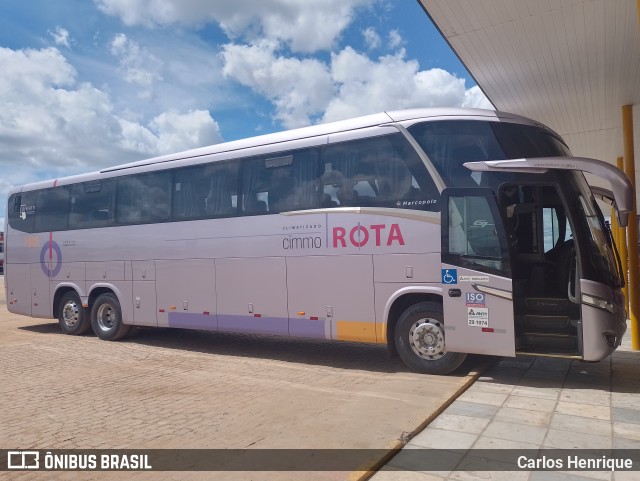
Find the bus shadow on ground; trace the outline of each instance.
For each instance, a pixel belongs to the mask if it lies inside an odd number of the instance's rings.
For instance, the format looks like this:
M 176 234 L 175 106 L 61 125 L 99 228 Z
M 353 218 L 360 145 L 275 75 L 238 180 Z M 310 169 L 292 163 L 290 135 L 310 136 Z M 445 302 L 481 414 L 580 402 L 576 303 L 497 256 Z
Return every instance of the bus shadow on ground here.
M 486 384 L 493 384 L 497 386 L 510 385 L 532 392 L 545 389 L 566 390 L 575 390 L 579 392 L 640 394 L 640 352 L 620 350 L 613 353 L 610 357 L 598 362 L 587 362 L 557 358 L 536 357 L 524 356 L 513 358 L 501 358 L 479 379 Z
M 131 336 L 120 342 L 216 355 L 263 359 L 336 368 L 386 373 L 394 373 L 411 372 L 398 357 L 389 358 L 386 347 L 382 345 L 303 338 L 289 338 L 278 336 L 191 330 L 175 328 L 137 328 Z M 449 376 L 464 377 L 486 362 L 487 356 L 470 355 L 460 367 Z M 56 323 L 46 323 L 20 327 L 19 329 L 39 334 L 64 336 Z M 96 342 L 95 335 L 82 336 L 89 342 Z

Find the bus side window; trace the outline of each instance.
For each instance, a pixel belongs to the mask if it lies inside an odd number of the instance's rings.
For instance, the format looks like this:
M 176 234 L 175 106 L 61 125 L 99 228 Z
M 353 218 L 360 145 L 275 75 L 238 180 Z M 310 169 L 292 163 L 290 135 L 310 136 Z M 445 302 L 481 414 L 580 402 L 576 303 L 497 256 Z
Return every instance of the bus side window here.
M 238 162 L 229 162 L 221 164 L 208 164 L 190 167 L 176 171 L 173 189 L 173 215 L 175 220 L 188 220 L 231 216 L 236 214 L 237 200 L 237 194 Z
M 170 208 L 171 184 L 171 174 L 167 170 L 148 174 L 140 174 L 122 177 L 118 178 L 117 213 L 117 223 L 130 224 L 149 223 L 169 220 Z
M 327 207 L 338 206 L 362 206 L 395 207 L 436 211 L 439 210 L 439 193 L 433 181 L 416 153 L 400 133 L 378 137 L 331 144 L 324 149 L 323 156 L 324 171 L 322 176 L 323 206 Z
M 409 132 L 413 135 L 442 177 L 446 185 L 462 187 L 471 187 L 484 186 L 483 175 L 479 175 L 463 167 L 464 162 L 488 160 L 498 160 L 506 158 L 502 149 L 489 122 L 481 122 L 465 120 L 448 120 L 444 121 L 430 121 L 414 125 L 409 128 Z
M 67 229 L 67 222 L 70 196 L 68 187 L 56 187 L 39 191 L 37 197 L 37 214 L 35 218 L 35 232 L 63 231 Z
M 318 149 L 313 148 L 258 157 L 246 160 L 242 168 L 242 190 L 243 194 L 242 213 L 250 215 L 283 212 L 318 208 L 321 202 L 319 188 L 319 158 Z
M 115 181 L 111 179 L 75 184 L 71 186 L 70 195 L 68 225 L 69 229 L 80 229 L 112 226 L 114 222 L 115 192 Z
M 269 203 L 271 199 L 269 199 L 269 174 L 264 166 L 264 158 L 256 158 L 244 162 L 242 169 L 242 193 L 243 197 L 242 210 L 245 214 L 260 214 L 270 212 Z
M 204 177 L 206 179 L 208 189 L 204 200 L 205 210 L 206 217 L 224 217 L 236 214 L 236 206 L 233 201 L 234 195 L 237 195 L 237 176 L 238 164 L 234 163 L 217 166 L 210 166 L 206 169 Z

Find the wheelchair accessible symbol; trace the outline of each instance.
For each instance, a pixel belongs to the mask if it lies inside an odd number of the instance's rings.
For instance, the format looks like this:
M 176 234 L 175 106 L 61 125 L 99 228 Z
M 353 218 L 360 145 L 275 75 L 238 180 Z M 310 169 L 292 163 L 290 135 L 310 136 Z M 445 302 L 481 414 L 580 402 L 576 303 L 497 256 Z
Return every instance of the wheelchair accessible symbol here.
M 442 283 L 443 284 L 457 284 L 457 269 L 441 269 Z

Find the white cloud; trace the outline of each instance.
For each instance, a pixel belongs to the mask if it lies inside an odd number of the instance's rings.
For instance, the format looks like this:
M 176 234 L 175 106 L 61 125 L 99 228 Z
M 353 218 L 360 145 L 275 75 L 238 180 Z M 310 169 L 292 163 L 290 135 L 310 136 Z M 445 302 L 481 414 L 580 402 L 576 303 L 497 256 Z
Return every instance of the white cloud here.
M 263 0 L 258 2 L 250 0 L 94 0 L 100 10 L 108 14 L 119 17 L 126 25 L 164 26 L 175 24 L 198 26 L 211 22 L 217 22 L 230 38 L 242 37 L 251 42 L 255 42 L 262 38 L 286 42 L 294 51 L 309 52 L 331 48 L 345 28 L 351 23 L 356 8 L 373 3 L 374 0 Z
M 146 127 L 138 123 L 123 119 L 119 119 L 119 123 L 122 130 L 122 137 L 121 146 L 127 150 L 151 154 L 178 152 L 199 146 L 204 146 L 222 142 L 219 126 L 211 117 L 208 111 L 196 110 L 184 114 L 174 111 L 167 111 L 155 117 Z
M 400 34 L 398 30 L 393 30 L 389 32 L 388 36 L 389 46 L 392 50 L 398 48 L 404 44 L 404 40 Z
M 99 60 L 98 75 L 93 76 L 93 83 L 108 89 L 116 110 L 130 121 L 138 121 L 151 118 L 161 112 L 173 109 L 183 112 L 214 106 L 218 109 L 227 108 L 237 102 L 236 89 L 225 80 L 222 71 L 222 60 L 218 53 L 219 49 L 214 49 L 195 34 L 177 29 L 172 29 L 171 35 L 159 30 L 147 31 L 133 28 L 130 32 L 110 35 L 106 42 L 107 57 Z M 84 69 L 78 64 L 79 70 L 87 70 L 86 59 Z M 79 62 L 83 61 L 74 56 L 74 61 Z
M 161 152 L 177 152 L 195 146 L 211 145 L 222 141 L 218 124 L 211 117 L 208 111 L 199 110 L 195 110 L 184 114 L 174 111 L 165 112 L 155 117 L 150 124 L 151 129 L 156 133 L 157 141 L 157 149 Z
M 125 34 L 119 32 L 113 39 L 110 45 L 110 52 L 119 59 L 119 68 L 123 72 L 125 81 L 140 87 L 140 98 L 149 99 L 153 96 L 153 86 L 156 81 L 163 80 L 160 72 L 164 62 L 144 48 L 141 48 L 138 43 L 127 38 Z
M 66 46 L 64 47 L 70 48 L 70 42 L 69 31 L 59 26 L 57 26 L 54 31 L 48 31 L 49 34 L 53 39 L 56 45 Z
M 378 48 L 382 45 L 382 39 L 373 27 L 369 27 L 362 31 L 362 35 L 366 44 L 369 50 L 374 50 Z
M 382 56 L 376 62 L 348 47 L 332 56 L 331 69 L 333 79 L 339 87 L 338 94 L 325 109 L 324 120 L 331 121 L 386 110 L 419 107 L 459 107 L 474 106 L 492 108 L 477 87 L 469 93 L 465 86 L 465 80 L 439 68 L 420 70 L 418 62 L 414 60 L 406 60 L 404 50 L 392 55 Z
M 473 108 L 494 109 L 494 107 L 489 101 L 485 95 L 477 85 L 465 91 L 465 100 L 462 104 L 463 107 Z
M 276 45 L 271 42 L 251 46 L 231 44 L 224 47 L 225 74 L 269 99 L 276 108 L 276 118 L 282 121 L 286 129 L 307 125 L 316 120 L 334 121 L 387 110 L 421 107 L 469 107 L 492 108 L 478 87 L 465 88 L 465 80 L 441 69 L 420 70 L 416 60 L 406 60 L 404 50 L 373 60 L 349 47 L 332 56 L 330 66 L 316 59 L 302 59 L 280 56 Z
M 369 27 L 362 31 L 363 36 L 368 49 L 373 50 L 378 48 L 381 46 L 382 40 L 380 36 L 373 27 Z
M 108 94 L 88 83 L 77 83 L 75 70 L 55 47 L 39 50 L 14 50 L 0 47 L 0 63 L 3 67 L 3 74 L 0 78 L 0 97 L 4 102 L 0 114 L 0 166 L 3 176 L 0 180 L 0 197 L 5 196 L 9 186 L 44 178 L 69 175 L 151 156 L 210 144 L 221 140 L 218 126 L 207 111 L 195 110 L 183 113 L 173 110 L 161 113 L 146 124 L 125 119 L 116 111 Z M 5 209 L 0 206 L 0 215 Z
M 328 66 L 317 59 L 286 58 L 276 54 L 277 46 L 274 42 L 265 42 L 255 45 L 241 45 L 231 44 L 224 46 L 223 55 L 225 63 L 223 71 L 226 76 L 230 77 L 266 97 L 276 106 L 276 118 L 280 120 L 287 129 L 311 123 L 310 116 L 321 112 L 333 96 L 334 91 Z

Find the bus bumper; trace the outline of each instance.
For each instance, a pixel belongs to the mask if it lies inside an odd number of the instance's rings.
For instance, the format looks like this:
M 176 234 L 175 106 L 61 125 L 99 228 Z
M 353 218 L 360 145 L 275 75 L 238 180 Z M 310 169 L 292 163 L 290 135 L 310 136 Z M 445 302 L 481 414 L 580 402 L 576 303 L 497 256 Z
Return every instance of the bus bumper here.
M 610 309 L 595 307 L 586 303 L 583 295 L 582 310 L 583 356 L 584 361 L 600 361 L 612 353 L 621 343 L 627 328 L 626 312 L 624 308 L 624 298 L 621 292 L 597 283 L 582 280 L 581 285 L 583 294 L 611 300 Z

